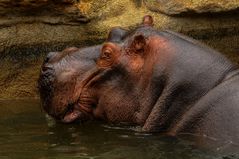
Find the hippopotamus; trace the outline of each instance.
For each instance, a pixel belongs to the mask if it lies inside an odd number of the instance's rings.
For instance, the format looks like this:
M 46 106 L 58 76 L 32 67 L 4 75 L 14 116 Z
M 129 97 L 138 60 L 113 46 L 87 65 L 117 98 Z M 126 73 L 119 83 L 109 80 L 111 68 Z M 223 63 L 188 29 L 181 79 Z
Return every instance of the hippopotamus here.
M 159 132 L 174 136 L 182 133 L 195 134 L 198 136 L 207 136 L 226 141 L 239 141 L 239 69 L 223 55 L 217 51 L 189 37 L 172 31 L 155 29 L 153 26 L 153 21 L 151 16 L 145 16 L 141 25 L 132 31 L 127 31 L 117 28 L 110 32 L 106 42 L 100 45 L 79 49 L 71 48 L 55 55 L 55 53 L 50 53 L 43 65 L 39 80 L 39 88 L 43 107 L 52 117 L 65 123 L 70 123 L 74 121 L 101 120 L 113 123 L 126 123 L 141 126 L 141 131 L 146 132 Z

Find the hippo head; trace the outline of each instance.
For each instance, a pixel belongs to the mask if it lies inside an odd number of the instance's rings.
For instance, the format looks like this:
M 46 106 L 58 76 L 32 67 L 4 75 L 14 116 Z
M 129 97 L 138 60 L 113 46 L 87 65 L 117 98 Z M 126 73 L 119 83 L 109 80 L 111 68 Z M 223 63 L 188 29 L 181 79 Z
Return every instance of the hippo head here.
M 85 86 L 99 71 L 95 69 L 96 63 L 97 58 L 99 57 L 102 45 L 97 45 L 93 46 L 79 49 L 74 47 L 65 49 L 61 52 L 52 52 L 48 54 L 42 65 L 40 74 L 38 82 L 38 86 L 43 109 L 50 115 L 56 119 L 65 122 L 70 122 L 80 117 L 81 120 L 85 120 L 91 118 L 92 109 L 97 102 L 95 97 L 89 98 L 87 96 L 92 96 L 90 91 L 85 92 L 85 94 L 81 94 Z M 107 41 L 118 42 L 122 40 L 125 36 L 127 32 L 123 29 L 116 27 L 111 30 L 109 34 Z
M 100 50 L 100 46 L 95 46 L 93 47 L 85 48 L 81 49 L 75 48 L 68 48 L 61 52 L 52 52 L 48 54 L 42 66 L 40 75 L 38 83 L 39 87 L 40 96 L 42 101 L 42 105 L 45 111 L 50 115 L 57 119 L 61 119 L 65 114 L 66 112 L 70 111 L 77 100 L 77 93 L 75 89 L 77 83 L 83 79 L 84 73 L 86 71 L 94 65 L 94 61 L 97 57 L 97 54 Z

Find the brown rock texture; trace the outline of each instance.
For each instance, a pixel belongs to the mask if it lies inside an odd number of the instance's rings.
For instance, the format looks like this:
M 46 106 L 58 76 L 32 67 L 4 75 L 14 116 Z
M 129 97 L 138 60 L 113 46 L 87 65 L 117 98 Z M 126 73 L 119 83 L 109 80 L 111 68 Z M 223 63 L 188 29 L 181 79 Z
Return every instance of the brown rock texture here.
M 239 8 L 239 1 L 237 0 L 145 0 L 145 3 L 150 10 L 167 14 L 168 15 L 175 15 L 197 13 L 214 13 L 225 12 L 235 10 Z
M 33 0 L 0 0 L 0 95 L 0 99 L 19 98 L 38 98 L 37 87 L 36 81 L 38 80 L 39 69 L 43 59 L 48 52 L 53 51 L 59 51 L 67 47 L 74 46 L 81 47 L 100 43 L 106 38 L 107 34 L 111 27 L 120 26 L 129 30 L 134 29 L 141 21 L 143 16 L 147 14 L 152 15 L 155 21 L 155 27 L 158 29 L 168 29 L 183 33 L 205 42 L 218 50 L 223 52 L 234 61 L 239 62 L 239 18 L 238 14 L 235 10 L 236 6 L 227 7 L 228 9 L 217 10 L 218 14 L 213 14 L 209 13 L 210 5 L 202 0 L 191 0 L 186 2 L 186 0 L 165 1 L 161 0 L 156 1 L 127 0 Z M 180 16 L 169 16 L 161 12 L 156 12 L 149 6 L 155 3 L 154 7 L 158 8 L 157 6 L 161 2 L 165 9 L 173 2 L 182 4 L 184 1 L 186 5 L 193 3 L 191 6 L 201 6 L 204 10 L 202 15 L 200 11 L 193 14 L 183 14 L 179 13 Z M 174 13 L 174 7 L 169 7 L 170 11 Z M 217 5 L 224 5 L 219 0 Z M 209 2 L 216 2 L 216 0 L 212 0 Z M 229 2 L 237 2 L 233 0 Z

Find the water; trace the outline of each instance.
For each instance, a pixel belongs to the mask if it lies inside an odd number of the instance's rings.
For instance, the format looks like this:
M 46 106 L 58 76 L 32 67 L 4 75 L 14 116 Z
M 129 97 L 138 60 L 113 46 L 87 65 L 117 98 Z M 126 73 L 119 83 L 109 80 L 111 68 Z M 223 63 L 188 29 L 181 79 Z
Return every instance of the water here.
M 30 100 L 24 101 L 21 100 L 17 101 L 0 101 L 0 110 L 1 114 L 0 119 L 0 159 L 72 159 L 76 158 L 85 159 L 215 159 L 229 159 L 238 158 L 239 155 L 233 153 L 225 155 L 215 149 L 213 151 L 196 147 L 195 142 L 186 137 L 173 138 L 157 134 L 146 134 L 137 132 L 134 127 L 119 125 L 117 126 L 99 122 L 93 122 L 82 124 L 71 124 L 67 125 L 53 122 L 53 120 L 46 118 L 44 113 L 41 111 L 38 100 Z

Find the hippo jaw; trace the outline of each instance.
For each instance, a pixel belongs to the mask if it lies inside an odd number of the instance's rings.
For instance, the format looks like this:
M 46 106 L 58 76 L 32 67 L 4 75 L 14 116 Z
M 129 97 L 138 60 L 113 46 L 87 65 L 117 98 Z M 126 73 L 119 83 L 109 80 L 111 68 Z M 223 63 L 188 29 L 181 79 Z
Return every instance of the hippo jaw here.
M 62 122 L 65 123 L 70 123 L 75 121 L 76 120 L 84 121 L 95 118 L 93 116 L 93 114 L 94 108 L 97 107 L 98 100 L 97 99 L 95 93 L 95 91 L 88 88 L 89 86 L 95 82 L 99 78 L 101 70 L 94 68 L 93 69 L 87 72 L 84 79 L 76 83 L 75 88 L 73 94 L 73 104 L 71 104 L 69 103 L 66 107 L 64 114 L 61 119 Z
M 99 73 L 99 70 L 95 69 L 88 71 L 83 75 L 75 75 L 65 82 L 61 81 L 52 73 L 49 76 L 49 73 L 41 73 L 40 77 L 38 81 L 38 86 L 42 103 L 43 109 L 51 116 L 57 120 L 66 123 L 70 123 L 76 120 L 84 121 L 94 118 L 92 117 L 93 107 L 96 105 L 97 101 L 94 96 L 94 92 L 87 88 L 90 83 L 94 82 L 95 78 L 98 78 L 97 74 Z M 77 77 L 81 77 L 84 76 L 83 79 Z
M 40 76 L 38 82 L 38 86 L 42 103 L 42 106 L 45 111 L 46 112 L 55 119 L 64 123 L 70 123 L 76 121 L 85 121 L 93 119 L 95 116 L 94 112 L 97 108 L 98 100 L 98 94 L 99 92 L 95 89 L 99 89 L 99 81 L 103 79 L 111 69 L 103 69 L 96 66 L 96 64 L 90 64 L 87 71 L 83 72 L 77 72 L 71 73 L 67 73 L 67 71 L 61 71 L 57 68 L 50 69 L 46 69 L 43 64 Z M 101 114 L 96 114 L 96 116 L 101 116 Z M 54 70 L 53 72 L 49 72 L 49 70 Z M 97 84 L 98 88 L 94 88 Z M 60 73 L 57 74 L 57 69 Z M 65 67 L 64 70 L 68 70 Z
M 92 118 L 92 105 L 94 105 L 96 101 L 91 98 L 88 93 L 87 89 L 82 89 L 87 86 L 88 81 L 90 81 L 94 76 L 90 70 L 95 67 L 95 56 L 91 57 L 86 53 L 89 51 L 98 51 L 98 46 L 95 47 L 91 47 L 77 51 L 71 54 L 64 55 L 64 58 L 56 59 L 64 53 L 65 51 L 53 54 L 51 52 L 47 58 L 43 64 L 40 71 L 40 75 L 38 81 L 38 87 L 42 104 L 41 105 L 44 111 L 55 119 L 63 122 L 68 123 L 72 122 L 78 119 L 81 120 L 87 120 Z

